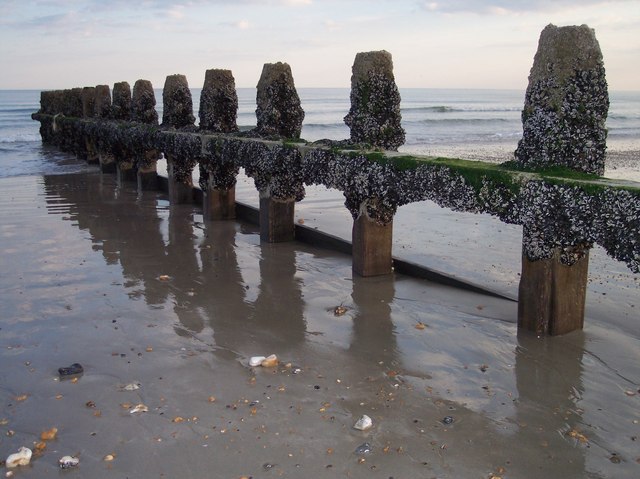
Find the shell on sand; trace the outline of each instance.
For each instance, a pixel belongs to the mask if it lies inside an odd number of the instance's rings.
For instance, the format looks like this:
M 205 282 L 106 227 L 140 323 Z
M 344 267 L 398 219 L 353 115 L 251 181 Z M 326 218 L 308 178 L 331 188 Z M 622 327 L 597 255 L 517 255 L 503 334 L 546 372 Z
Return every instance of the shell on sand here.
M 68 456 L 64 456 L 58 461 L 60 468 L 65 469 L 78 466 L 80 460 L 76 457 L 70 456 L 66 455 Z
M 260 366 L 261 364 L 266 358 L 265 356 L 254 356 L 249 359 L 249 366 L 254 367 Z
M 358 430 L 364 431 L 367 430 L 373 426 L 373 424 L 372 420 L 369 416 L 365 415 L 363 415 L 355 424 L 353 427 Z
M 12 454 L 6 459 L 5 464 L 7 468 L 14 468 L 20 466 L 25 466 L 29 464 L 32 456 L 32 450 L 26 447 L 21 447 L 17 453 Z

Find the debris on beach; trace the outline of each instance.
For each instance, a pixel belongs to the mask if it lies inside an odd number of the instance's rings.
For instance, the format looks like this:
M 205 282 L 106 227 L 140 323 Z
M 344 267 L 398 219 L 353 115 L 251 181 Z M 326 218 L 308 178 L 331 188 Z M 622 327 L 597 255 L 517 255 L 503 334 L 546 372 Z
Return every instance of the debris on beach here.
M 348 310 L 345 306 L 341 305 L 337 306 L 333 309 L 334 316 L 341 316 L 345 314 Z
M 116 455 L 113 453 L 112 453 L 104 456 L 103 461 L 107 462 L 111 462 L 115 459 Z
M 272 354 L 263 359 L 260 365 L 263 367 L 267 368 L 274 367 L 278 365 L 279 361 L 276 355 Z
M 265 356 L 254 356 L 249 359 L 249 366 L 254 367 L 260 366 L 261 364 L 266 358 Z
M 59 367 L 58 372 L 61 378 L 78 375 L 84 372 L 83 366 L 78 363 L 74 363 L 68 367 Z
M 57 435 L 58 430 L 56 427 L 52 427 L 51 429 L 43 431 L 40 435 L 40 439 L 43 441 L 49 441 L 55 439 Z
M 170 278 L 170 276 L 165 274 L 158 276 L 158 280 L 163 281 L 168 281 Z
M 279 363 L 278 357 L 274 354 L 267 356 L 254 356 L 250 358 L 248 363 L 250 367 L 257 367 L 259 366 L 267 368 L 277 366 Z
M 61 469 L 66 469 L 78 466 L 79 464 L 79 458 L 72 456 L 67 455 L 60 458 L 58 462 Z
M 454 421 L 454 420 L 453 416 L 446 416 L 442 419 L 442 423 L 446 425 L 449 425 L 453 423 Z
M 588 439 L 586 436 L 575 429 L 573 429 L 567 433 L 568 436 L 574 439 L 583 444 L 588 444 Z
M 136 381 L 133 382 L 120 387 L 118 388 L 122 391 L 134 391 L 139 389 L 140 387 L 140 383 Z
M 362 455 L 370 453 L 372 449 L 371 445 L 367 442 L 365 442 L 356 448 L 355 453 L 357 455 Z
M 365 431 L 369 429 L 373 426 L 373 422 L 371 418 L 366 415 L 362 415 L 354 425 L 353 428 L 358 430 Z
M 5 462 L 6 468 L 14 468 L 20 466 L 25 466 L 29 464 L 32 456 L 32 450 L 26 447 L 20 447 L 17 453 L 10 454 Z
M 426 329 L 426 325 L 424 323 L 420 322 L 419 322 L 413 327 L 418 330 L 422 330 Z
M 148 407 L 142 403 L 138 403 L 140 404 L 135 405 L 130 411 L 131 414 L 136 413 L 148 412 Z

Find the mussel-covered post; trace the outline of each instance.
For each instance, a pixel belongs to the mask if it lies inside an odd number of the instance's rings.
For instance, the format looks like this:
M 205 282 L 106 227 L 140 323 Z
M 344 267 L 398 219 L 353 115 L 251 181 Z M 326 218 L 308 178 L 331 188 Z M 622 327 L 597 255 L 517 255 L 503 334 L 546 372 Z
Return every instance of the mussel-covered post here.
M 405 132 L 401 125 L 400 97 L 393 73 L 392 55 L 387 51 L 359 52 L 353 64 L 351 82 L 351 108 L 344 120 L 350 128 L 351 142 L 365 144 L 382 149 L 395 150 L 405 142 Z M 362 276 L 371 276 L 392 273 L 392 217 L 383 219 L 384 215 L 373 218 L 370 213 L 380 202 L 375 198 L 367 198 L 360 204 L 358 217 L 354 220 L 352 235 L 353 251 L 353 271 Z
M 110 87 L 107 85 L 96 85 L 94 92 L 94 118 L 101 120 L 109 120 L 111 117 L 111 96 Z M 116 162 L 113 153 L 103 148 L 98 143 L 98 155 L 100 168 L 103 173 L 116 173 Z
M 516 162 L 523 167 L 545 168 L 558 166 L 581 172 L 602 175 L 604 171 L 606 130 L 605 125 L 609 103 L 607 87 L 601 51 L 593 30 L 586 25 L 562 27 L 548 25 L 541 33 L 538 48 L 531 71 L 522 114 L 523 136 L 515 153 Z M 519 290 L 518 325 L 521 329 L 533 331 L 541 335 L 558 335 L 583 328 L 590 243 L 573 244 L 562 240 L 562 234 L 568 235 L 567 227 L 584 229 L 586 225 L 572 225 L 570 208 L 588 208 L 588 205 L 566 204 L 556 191 L 549 189 L 547 198 L 537 199 L 527 206 L 531 211 L 531 220 L 523 225 L 523 247 L 522 272 Z
M 212 142 L 207 155 L 203 157 L 200 163 L 200 185 L 203 192 L 203 211 L 204 217 L 211 220 L 235 219 L 235 190 L 236 178 L 239 168 L 232 162 L 223 157 L 221 149 L 216 142 Z M 238 99 L 235 87 L 235 80 L 230 70 L 216 69 L 206 70 L 204 83 L 200 98 L 199 119 L 200 132 L 233 133 L 238 131 L 237 120 Z
M 135 82 L 131 100 L 131 121 L 149 126 L 149 133 L 153 127 L 158 127 L 158 115 L 155 108 L 156 104 L 155 96 L 151 81 L 140 79 Z M 143 146 L 136 159 L 138 190 L 158 190 L 157 161 L 159 157 L 159 153 L 156 148 Z
M 175 134 L 177 135 L 164 135 L 167 139 L 163 148 L 167 161 L 168 185 L 170 203 L 175 204 L 192 202 L 193 196 L 192 190 L 193 186 L 192 171 L 199 158 L 189 156 L 195 151 L 190 148 L 182 148 L 182 140 L 187 140 L 187 136 Z M 167 76 L 163 91 L 163 111 L 162 130 L 195 131 L 192 98 L 186 77 L 179 74 Z
M 81 96 L 82 104 L 82 117 L 85 119 L 92 119 L 95 115 L 95 95 L 96 97 L 95 87 L 83 87 Z M 86 161 L 90 164 L 99 164 L 99 156 L 94 138 L 88 135 L 85 136 Z
M 260 182 L 255 178 L 260 196 L 260 232 L 262 240 L 268 242 L 280 242 L 293 240 L 295 235 L 294 216 L 295 201 L 303 198 L 304 192 L 301 180 L 302 176 L 299 164 L 295 157 L 297 150 L 282 151 L 273 152 L 271 168 L 274 174 L 272 181 Z M 299 139 L 304 115 L 295 86 L 290 66 L 286 63 L 279 62 L 274 64 L 265 64 L 257 88 L 257 107 L 256 111 L 257 123 L 256 133 L 261 137 L 272 138 Z
M 125 81 L 114 84 L 113 90 L 112 113 L 112 119 L 118 121 L 130 121 L 132 114 L 132 95 L 130 86 L 128 82 Z M 137 181 L 135 158 L 129 149 L 125 149 L 122 156 L 116 157 L 116 168 L 118 181 Z

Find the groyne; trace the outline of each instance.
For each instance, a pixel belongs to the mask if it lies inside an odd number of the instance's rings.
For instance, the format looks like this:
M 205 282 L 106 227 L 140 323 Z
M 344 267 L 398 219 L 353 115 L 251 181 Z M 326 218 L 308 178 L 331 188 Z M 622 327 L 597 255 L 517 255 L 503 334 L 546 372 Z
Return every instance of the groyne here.
M 523 112 L 523 136 L 512 162 L 496 165 L 458 159 L 405 155 L 395 151 L 404 141 L 400 110 L 400 98 L 393 74 L 391 55 L 386 51 L 358 53 L 353 66 L 350 110 L 344 120 L 350 128 L 350 138 L 342 141 L 323 140 L 310 143 L 299 138 L 304 115 L 289 66 L 285 63 L 265 64 L 257 89 L 256 129 L 239 133 L 236 123 L 237 101 L 233 76 L 229 70 L 207 70 L 201 98 L 199 126 L 195 125 L 190 88 L 184 75 L 169 75 L 163 88 L 163 121 L 159 125 L 152 85 L 147 80 L 136 81 L 132 94 L 126 81 L 114 85 L 112 101 L 108 85 L 41 93 L 41 110 L 32 116 L 41 123 L 42 140 L 99 164 L 102 172 L 116 172 L 123 181 L 137 180 L 141 190 L 159 187 L 155 164 L 162 153 L 167 161 L 169 198 L 172 203 L 193 202 L 192 169 L 199 168 L 204 213 L 209 221 L 235 218 L 235 181 L 240 168 L 253 179 L 260 196 L 260 238 L 268 243 L 295 239 L 294 206 L 305 197 L 304 185 L 320 185 L 341 190 L 353 219 L 352 253 L 354 274 L 369 276 L 392 273 L 393 218 L 398 206 L 427 199 L 451 210 L 490 214 L 505 222 L 523 226 L 522 263 L 518 315 L 518 328 L 541 334 L 563 334 L 583 327 L 589 250 L 595 242 L 635 272 L 640 272 L 640 184 L 603 179 L 608 98 L 603 60 L 595 35 L 587 26 L 560 28 L 550 25 L 543 30 L 531 72 Z

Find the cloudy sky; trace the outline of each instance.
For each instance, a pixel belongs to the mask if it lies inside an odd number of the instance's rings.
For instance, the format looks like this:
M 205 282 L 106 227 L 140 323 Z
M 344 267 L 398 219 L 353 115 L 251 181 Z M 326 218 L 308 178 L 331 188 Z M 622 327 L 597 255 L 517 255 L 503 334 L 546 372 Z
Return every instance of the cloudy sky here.
M 191 87 L 202 87 L 206 68 L 232 69 L 238 87 L 255 87 L 264 62 L 286 61 L 291 65 L 297 87 L 349 87 L 351 65 L 357 52 L 385 49 L 393 54 L 396 79 L 400 87 L 505 88 L 525 89 L 540 32 L 549 22 L 558 25 L 587 24 L 595 30 L 603 52 L 609 85 L 611 90 L 640 90 L 640 0 L 490 0 L 486 1 L 462 0 L 439 1 L 419 0 L 81 0 L 0 0 L 0 89 L 27 88 L 43 89 L 64 88 L 147 79 L 160 88 L 168 74 L 185 73 Z

